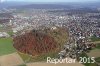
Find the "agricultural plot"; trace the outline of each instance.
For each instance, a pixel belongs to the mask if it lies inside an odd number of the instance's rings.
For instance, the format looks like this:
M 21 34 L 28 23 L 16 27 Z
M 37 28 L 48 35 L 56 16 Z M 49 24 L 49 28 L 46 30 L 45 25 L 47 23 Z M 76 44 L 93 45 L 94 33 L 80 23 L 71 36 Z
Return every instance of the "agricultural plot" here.
M 12 38 L 0 38 L 0 56 L 10 54 L 17 51 L 15 49 L 13 46 L 13 43 Z

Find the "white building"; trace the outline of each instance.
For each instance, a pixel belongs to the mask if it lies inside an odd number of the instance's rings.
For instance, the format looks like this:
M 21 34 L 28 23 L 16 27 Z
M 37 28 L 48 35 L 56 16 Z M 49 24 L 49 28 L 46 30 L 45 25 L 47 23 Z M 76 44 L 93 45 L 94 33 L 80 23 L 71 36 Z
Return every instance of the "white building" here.
M 56 30 L 58 28 L 54 26 L 54 27 L 51 28 L 51 30 Z

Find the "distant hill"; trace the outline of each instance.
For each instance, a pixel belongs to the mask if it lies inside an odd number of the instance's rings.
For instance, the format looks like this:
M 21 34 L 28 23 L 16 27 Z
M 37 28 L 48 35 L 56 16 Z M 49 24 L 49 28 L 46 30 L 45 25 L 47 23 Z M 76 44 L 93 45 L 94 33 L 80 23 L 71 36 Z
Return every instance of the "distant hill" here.
M 52 9 L 65 8 L 72 8 L 72 6 L 66 5 L 54 4 L 29 4 L 31 5 L 26 5 L 19 7 L 16 8 L 28 8 L 41 9 Z
M 31 3 L 23 2 L 16 2 L 10 1 L 12 2 L 4 2 L 0 3 L 0 9 L 5 8 L 9 8 L 16 7 L 24 5 L 27 5 Z
M 78 2 L 74 3 L 76 2 L 70 3 L 63 3 L 65 2 L 57 3 L 34 3 L 30 2 L 32 3 L 28 2 L 2 2 L 4 3 L 0 3 L 0 8 L 20 8 L 20 9 L 24 8 L 28 8 L 41 9 L 55 9 L 60 8 L 58 9 L 63 8 L 88 8 L 86 7 L 93 8 L 99 8 L 100 6 L 100 2 L 92 2 L 80 3 Z

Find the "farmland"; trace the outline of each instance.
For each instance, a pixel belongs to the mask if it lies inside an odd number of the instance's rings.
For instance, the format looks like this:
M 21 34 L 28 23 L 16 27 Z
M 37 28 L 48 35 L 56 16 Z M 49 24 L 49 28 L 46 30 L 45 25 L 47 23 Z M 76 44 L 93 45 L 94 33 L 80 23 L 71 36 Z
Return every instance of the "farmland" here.
M 0 56 L 3 55 L 9 54 L 15 52 L 16 51 L 13 46 L 13 43 L 12 38 L 0 38 Z

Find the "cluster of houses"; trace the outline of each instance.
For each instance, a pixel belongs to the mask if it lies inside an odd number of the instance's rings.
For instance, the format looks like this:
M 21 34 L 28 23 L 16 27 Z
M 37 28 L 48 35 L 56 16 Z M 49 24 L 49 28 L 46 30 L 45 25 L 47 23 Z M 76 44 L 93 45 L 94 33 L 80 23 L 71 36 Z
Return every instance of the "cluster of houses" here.
M 84 52 L 86 53 L 93 48 L 97 47 L 96 46 L 95 44 L 91 43 L 90 37 L 91 38 L 93 36 L 100 37 L 100 28 L 96 26 L 98 25 L 96 21 L 95 23 L 95 20 L 90 21 L 92 20 L 88 18 L 84 19 L 85 18 L 79 18 L 79 19 L 75 17 L 74 18 L 72 22 L 68 22 L 66 26 L 66 30 L 67 28 L 69 33 L 69 38 L 68 42 L 64 45 L 64 49 L 61 50 L 58 55 L 59 55 L 60 58 L 71 57 L 71 58 L 75 58 L 79 57 L 80 54 Z
M 4 32 L 0 32 L 0 38 L 3 38 L 10 37 L 10 35 L 8 33 Z

